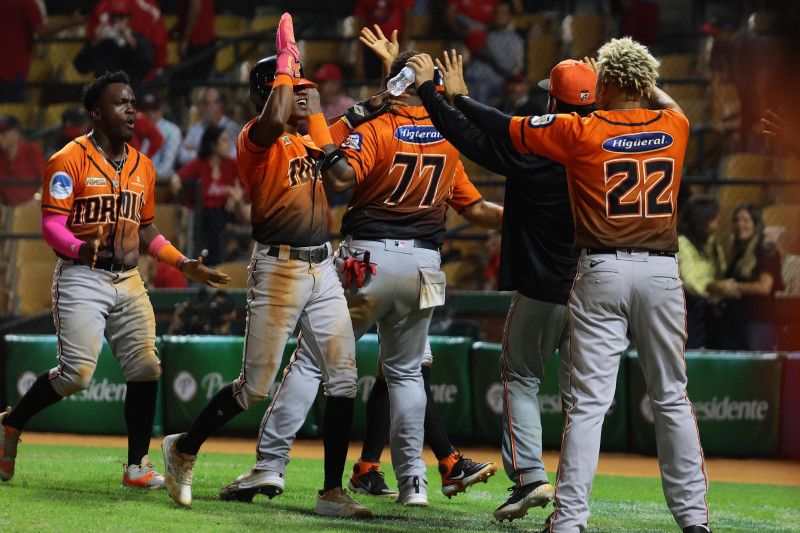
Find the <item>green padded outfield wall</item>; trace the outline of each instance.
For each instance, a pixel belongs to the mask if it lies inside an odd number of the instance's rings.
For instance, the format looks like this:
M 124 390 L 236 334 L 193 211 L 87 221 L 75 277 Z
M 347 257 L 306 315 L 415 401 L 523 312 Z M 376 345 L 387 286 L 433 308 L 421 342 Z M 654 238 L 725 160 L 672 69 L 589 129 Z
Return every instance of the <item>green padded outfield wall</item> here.
M 706 455 L 739 457 L 770 456 L 777 452 L 779 427 L 782 360 L 776 353 L 734 353 L 703 351 L 686 352 L 688 382 L 687 391 L 693 404 L 703 448 Z M 629 369 L 629 405 L 631 416 L 632 451 L 651 454 L 656 452 L 655 430 L 652 421 L 652 412 L 641 367 L 634 351 L 626 358 Z
M 471 409 L 471 393 L 468 361 L 472 340 L 462 337 L 451 337 L 429 336 L 433 358 L 431 377 L 431 387 L 434 398 L 450 437 L 454 439 L 471 439 L 473 431 Z M 357 343 L 357 351 L 358 384 L 352 433 L 355 438 L 364 438 L 366 426 L 366 403 L 376 376 L 379 349 L 378 336 L 374 334 L 365 334 Z M 321 395 L 318 399 L 318 410 L 325 404 Z
M 162 336 L 164 371 L 162 378 L 165 401 L 165 424 L 167 433 L 187 431 L 196 417 L 218 390 L 238 377 L 242 366 L 243 337 L 233 336 Z M 254 407 L 240 414 L 226 424 L 217 434 L 232 434 L 256 436 L 264 414 L 280 383 L 284 370 L 297 346 L 297 338 L 290 338 L 283 352 L 283 358 L 268 397 Z M 312 437 L 319 436 L 316 410 L 312 408 L 301 431 L 301 435 Z
M 36 431 L 101 434 L 128 434 L 124 418 L 124 403 L 127 387 L 120 365 L 111 353 L 108 343 L 104 342 L 95 372 L 87 389 L 60 401 L 34 416 L 26 426 L 25 430 Z M 57 365 L 57 337 L 53 335 L 6 335 L 5 383 L 4 383 L 6 402 L 11 405 L 15 405 L 40 374 Z M 153 435 L 163 435 L 163 393 L 159 395 L 153 430 Z M 155 345 L 161 350 L 159 339 Z
M 499 446 L 502 441 L 502 417 L 504 389 L 500 377 L 500 359 L 502 352 L 502 344 L 478 342 L 473 345 L 471 364 L 473 388 L 475 438 L 486 443 Z M 562 437 L 562 418 L 558 380 L 558 353 L 545 364 L 544 378 L 540 386 L 538 398 L 542 421 L 542 435 L 543 447 L 551 449 L 560 449 Z M 626 366 L 621 364 L 617 379 L 617 384 L 614 401 L 605 418 L 602 434 L 601 447 L 605 450 L 625 450 L 627 446 Z

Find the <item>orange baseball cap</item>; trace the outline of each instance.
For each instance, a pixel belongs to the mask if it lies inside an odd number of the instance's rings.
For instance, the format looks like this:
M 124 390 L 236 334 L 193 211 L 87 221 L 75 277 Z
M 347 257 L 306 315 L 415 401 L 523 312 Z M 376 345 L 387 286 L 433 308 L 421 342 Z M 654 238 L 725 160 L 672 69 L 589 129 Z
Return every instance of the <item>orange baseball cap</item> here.
M 548 91 L 554 98 L 565 103 L 575 105 L 587 105 L 595 102 L 595 94 L 596 74 L 590 66 L 582 62 L 570 59 L 558 63 L 552 70 L 549 79 L 542 80 L 538 84 L 541 88 Z

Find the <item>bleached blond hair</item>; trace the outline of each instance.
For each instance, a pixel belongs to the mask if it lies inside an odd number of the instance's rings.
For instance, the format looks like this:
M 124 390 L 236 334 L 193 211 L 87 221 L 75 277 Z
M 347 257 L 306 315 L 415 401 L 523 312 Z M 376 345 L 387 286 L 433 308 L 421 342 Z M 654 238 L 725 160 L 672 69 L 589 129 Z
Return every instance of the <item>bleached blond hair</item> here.
M 655 86 L 658 75 L 659 61 L 651 55 L 647 47 L 628 37 L 618 39 L 612 39 L 598 50 L 598 76 L 603 82 L 610 83 L 619 87 L 626 93 L 636 97 L 640 97 L 648 93 L 651 88 Z

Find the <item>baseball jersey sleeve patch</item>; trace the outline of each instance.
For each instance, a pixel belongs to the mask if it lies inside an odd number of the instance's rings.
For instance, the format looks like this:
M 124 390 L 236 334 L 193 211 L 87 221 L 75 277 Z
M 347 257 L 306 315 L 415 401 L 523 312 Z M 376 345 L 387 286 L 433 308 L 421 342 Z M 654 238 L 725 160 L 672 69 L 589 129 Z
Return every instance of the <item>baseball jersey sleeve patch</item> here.
M 528 125 L 531 128 L 540 128 L 545 127 L 551 125 L 554 121 L 557 115 L 551 114 L 546 115 L 538 116 L 532 116 L 529 118 Z
M 346 149 L 353 149 L 360 152 L 361 151 L 362 135 L 361 133 L 352 132 L 342 143 L 341 148 Z
M 69 198 L 73 191 L 73 182 L 71 177 L 67 173 L 60 171 L 53 174 L 49 184 L 49 192 L 53 198 L 61 200 Z

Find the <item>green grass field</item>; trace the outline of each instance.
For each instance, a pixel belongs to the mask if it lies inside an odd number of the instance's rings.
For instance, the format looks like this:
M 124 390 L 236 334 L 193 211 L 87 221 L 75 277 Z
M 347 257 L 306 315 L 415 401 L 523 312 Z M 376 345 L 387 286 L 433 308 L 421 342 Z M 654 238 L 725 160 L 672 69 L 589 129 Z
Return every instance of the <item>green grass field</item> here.
M 293 460 L 288 467 L 286 492 L 272 501 L 258 494 L 252 504 L 222 502 L 217 497 L 219 489 L 253 465 L 253 455 L 201 453 L 195 469 L 192 506 L 179 509 L 164 491 L 141 491 L 121 487 L 121 475 L 125 452 L 118 448 L 100 448 L 21 444 L 15 479 L 0 485 L 0 532 L 21 532 L 132 531 L 139 532 L 164 531 L 174 532 L 263 531 L 295 532 L 376 531 L 418 532 L 437 531 L 539 531 L 552 507 L 532 509 L 525 518 L 500 524 L 491 517 L 492 510 L 506 499 L 509 482 L 503 472 L 449 500 L 440 493 L 440 479 L 434 467 L 428 468 L 430 508 L 405 509 L 386 499 L 358 496 L 359 501 L 369 506 L 377 517 L 369 521 L 321 518 L 312 513 L 317 488 L 321 488 L 322 460 Z M 800 532 L 800 487 L 712 482 L 708 495 L 714 533 L 739 532 Z M 659 479 L 597 476 L 594 486 L 590 532 L 678 532 L 665 503 Z M 385 464 L 387 484 L 396 486 L 389 464 Z M 159 448 L 150 451 L 157 465 L 163 464 Z

